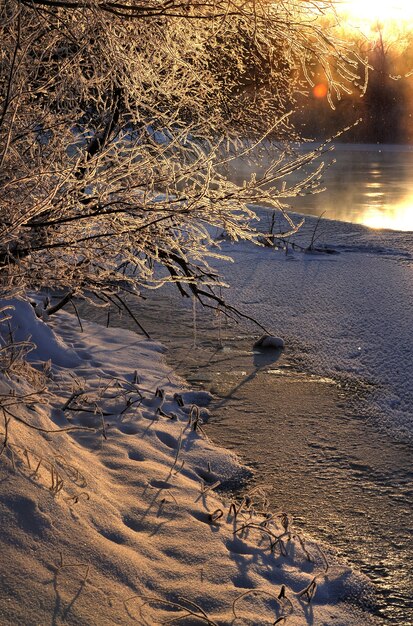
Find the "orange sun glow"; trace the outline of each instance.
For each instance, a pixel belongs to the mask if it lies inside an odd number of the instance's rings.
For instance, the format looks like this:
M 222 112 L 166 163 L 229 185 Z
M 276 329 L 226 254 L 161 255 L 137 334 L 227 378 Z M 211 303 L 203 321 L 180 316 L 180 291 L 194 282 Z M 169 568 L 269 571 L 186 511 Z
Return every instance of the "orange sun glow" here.
M 317 98 L 323 98 L 327 96 L 328 89 L 326 84 L 322 83 L 321 83 L 314 85 L 313 91 L 313 95 Z
M 346 16 L 356 26 L 372 24 L 379 22 L 413 22 L 413 4 L 412 0 L 397 0 L 393 2 L 390 0 L 335 0 L 335 6 L 339 15 Z

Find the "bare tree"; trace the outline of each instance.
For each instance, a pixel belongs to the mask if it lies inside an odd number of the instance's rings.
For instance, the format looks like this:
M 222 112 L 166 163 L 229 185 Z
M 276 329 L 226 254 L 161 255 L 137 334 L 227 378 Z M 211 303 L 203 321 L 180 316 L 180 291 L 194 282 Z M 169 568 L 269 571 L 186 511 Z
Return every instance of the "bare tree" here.
M 289 183 L 289 174 L 319 156 L 317 151 L 296 155 L 284 141 L 297 137 L 288 119 L 298 93 L 303 89 L 302 74 L 311 83 L 313 62 L 326 74 L 331 101 L 356 80 L 360 62 L 316 22 L 316 15 L 329 7 L 331 2 L 266 2 L 231 0 L 199 2 L 195 0 L 106 1 L 92 0 L 86 3 L 69 0 L 1 0 L 0 13 L 0 285 L 5 296 L 17 289 L 48 287 L 66 291 L 66 298 L 90 292 L 109 300 L 124 291 L 135 291 L 139 286 L 156 287 L 168 280 L 175 282 L 183 295 L 193 294 L 205 304 L 223 304 L 214 289 L 220 280 L 208 262 L 220 253 L 213 239 L 214 227 L 234 238 L 256 239 L 251 203 L 264 202 L 282 211 L 289 197 L 314 189 L 319 171 Z M 279 153 L 262 178 L 252 177 L 239 187 L 225 177 L 223 165 L 237 154 L 253 154 L 241 140 L 257 145 L 270 135 L 278 141 Z

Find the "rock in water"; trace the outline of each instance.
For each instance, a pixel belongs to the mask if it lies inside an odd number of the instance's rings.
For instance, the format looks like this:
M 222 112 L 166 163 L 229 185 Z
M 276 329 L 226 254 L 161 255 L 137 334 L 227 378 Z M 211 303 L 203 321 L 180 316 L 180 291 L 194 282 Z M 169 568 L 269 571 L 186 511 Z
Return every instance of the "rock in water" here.
M 262 335 L 254 344 L 253 348 L 266 349 L 282 349 L 285 347 L 285 343 L 282 338 L 270 335 Z

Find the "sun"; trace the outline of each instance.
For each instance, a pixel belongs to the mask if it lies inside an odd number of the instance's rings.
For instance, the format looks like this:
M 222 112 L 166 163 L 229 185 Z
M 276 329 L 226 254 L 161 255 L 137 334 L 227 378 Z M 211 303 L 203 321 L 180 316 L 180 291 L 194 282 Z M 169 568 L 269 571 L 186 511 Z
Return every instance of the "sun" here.
M 338 14 L 347 18 L 355 26 L 378 23 L 413 21 L 413 4 L 412 0 L 397 0 L 393 2 L 390 0 L 335 0 L 334 4 Z

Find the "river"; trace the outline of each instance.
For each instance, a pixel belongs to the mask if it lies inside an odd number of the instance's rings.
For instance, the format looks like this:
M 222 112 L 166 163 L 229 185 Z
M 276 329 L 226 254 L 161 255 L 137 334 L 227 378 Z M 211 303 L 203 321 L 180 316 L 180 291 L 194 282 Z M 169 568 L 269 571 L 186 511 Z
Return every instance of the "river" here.
M 325 167 L 321 182 L 321 188 L 326 188 L 321 194 L 309 195 L 291 200 L 291 207 L 303 214 L 319 216 L 323 214 L 325 218 L 349 222 L 363 224 L 373 228 L 387 228 L 405 231 L 413 231 L 413 147 L 396 145 L 346 144 L 335 144 L 334 150 L 326 152 L 315 164 L 323 160 Z M 244 161 L 236 161 L 228 165 L 227 172 L 232 179 L 239 183 L 248 178 L 252 171 L 250 166 Z M 261 162 L 261 167 L 255 167 L 253 171 L 261 175 L 271 157 L 271 147 L 268 147 L 265 157 Z

